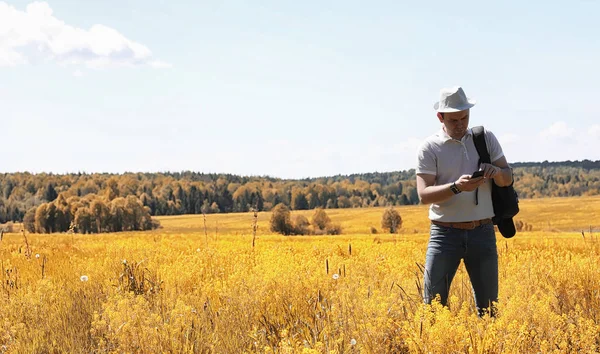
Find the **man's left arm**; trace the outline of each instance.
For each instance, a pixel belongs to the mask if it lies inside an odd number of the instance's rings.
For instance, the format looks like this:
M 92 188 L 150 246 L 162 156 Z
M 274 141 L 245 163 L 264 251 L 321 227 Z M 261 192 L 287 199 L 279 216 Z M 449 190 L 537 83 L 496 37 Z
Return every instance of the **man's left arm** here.
M 491 164 L 481 164 L 480 168 L 484 171 L 484 177 L 494 179 L 495 184 L 502 187 L 511 185 L 513 178 L 512 170 L 509 165 L 503 152 L 499 142 L 494 134 L 490 131 L 486 129 L 485 133 L 486 143 L 488 147 L 491 159 L 493 159 Z
M 492 162 L 492 164 L 483 163 L 480 167 L 484 172 L 484 177 L 489 178 L 493 178 L 496 185 L 502 187 L 511 185 L 513 178 L 512 169 L 509 165 L 504 155 L 502 157 Z

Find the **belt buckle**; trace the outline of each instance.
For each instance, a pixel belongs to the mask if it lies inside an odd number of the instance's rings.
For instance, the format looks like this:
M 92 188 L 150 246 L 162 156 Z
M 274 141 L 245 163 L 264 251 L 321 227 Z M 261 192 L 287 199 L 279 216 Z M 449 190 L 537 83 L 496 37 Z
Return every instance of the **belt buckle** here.
M 477 227 L 478 225 L 477 226 L 477 222 L 478 221 L 475 220 L 471 221 L 472 226 L 471 229 L 473 229 Z

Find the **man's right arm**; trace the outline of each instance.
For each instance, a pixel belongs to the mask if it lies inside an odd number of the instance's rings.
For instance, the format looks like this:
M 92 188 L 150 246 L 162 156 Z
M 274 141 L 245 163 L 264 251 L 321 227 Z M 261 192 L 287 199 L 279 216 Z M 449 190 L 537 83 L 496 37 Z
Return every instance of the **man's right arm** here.
M 441 185 L 435 185 L 436 176 L 428 174 L 417 174 L 417 190 L 421 203 L 424 204 L 439 203 L 449 199 L 456 194 L 451 189 L 452 183 Z M 461 191 L 473 191 L 484 182 L 484 177 L 471 178 L 470 175 L 462 175 L 455 183 L 456 187 Z
M 450 198 L 454 195 L 450 188 L 451 184 L 439 185 L 435 185 L 436 176 L 428 174 L 417 174 L 417 190 L 419 198 L 422 204 L 426 204 L 437 203 L 441 202 Z

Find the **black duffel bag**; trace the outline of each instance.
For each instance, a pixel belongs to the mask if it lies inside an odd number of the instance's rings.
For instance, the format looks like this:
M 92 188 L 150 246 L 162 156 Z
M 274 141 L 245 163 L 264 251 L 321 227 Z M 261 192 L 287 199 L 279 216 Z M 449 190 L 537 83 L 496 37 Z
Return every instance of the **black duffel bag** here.
M 492 200 L 494 212 L 493 223 L 498 226 L 498 229 L 505 238 L 512 238 L 516 233 L 516 229 L 514 223 L 513 218 L 519 211 L 519 202 L 517 193 L 513 187 L 514 179 L 509 186 L 502 187 L 498 186 L 492 179 Z M 483 126 L 477 126 L 472 129 L 475 146 L 480 157 L 479 163 L 491 163 L 491 160 L 485 139 Z

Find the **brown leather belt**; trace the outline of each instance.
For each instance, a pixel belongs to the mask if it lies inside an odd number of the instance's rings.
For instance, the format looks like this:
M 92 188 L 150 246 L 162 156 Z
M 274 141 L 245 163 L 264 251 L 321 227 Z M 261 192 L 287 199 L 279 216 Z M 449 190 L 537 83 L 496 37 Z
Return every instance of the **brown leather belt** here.
M 487 219 L 478 220 L 465 222 L 446 222 L 436 221 L 432 220 L 431 222 L 436 225 L 453 228 L 470 230 L 481 225 L 492 223 L 492 219 L 491 218 L 487 218 Z

